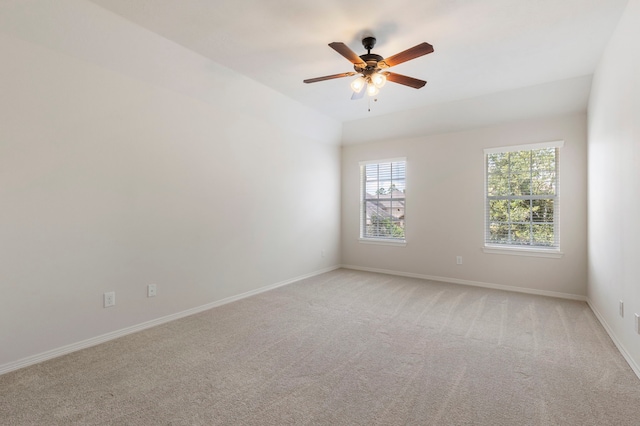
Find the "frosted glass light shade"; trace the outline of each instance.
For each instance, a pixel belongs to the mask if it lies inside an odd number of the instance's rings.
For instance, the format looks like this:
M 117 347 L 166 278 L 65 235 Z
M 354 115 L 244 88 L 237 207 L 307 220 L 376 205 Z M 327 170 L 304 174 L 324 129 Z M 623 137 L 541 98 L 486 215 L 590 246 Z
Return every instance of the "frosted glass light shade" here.
M 354 92 L 358 93 L 364 88 L 366 84 L 366 79 L 365 81 L 364 77 L 360 76 L 351 83 L 351 87 Z
M 371 82 L 376 86 L 374 87 L 380 88 L 384 86 L 386 82 L 386 77 L 384 74 L 376 73 L 371 75 Z

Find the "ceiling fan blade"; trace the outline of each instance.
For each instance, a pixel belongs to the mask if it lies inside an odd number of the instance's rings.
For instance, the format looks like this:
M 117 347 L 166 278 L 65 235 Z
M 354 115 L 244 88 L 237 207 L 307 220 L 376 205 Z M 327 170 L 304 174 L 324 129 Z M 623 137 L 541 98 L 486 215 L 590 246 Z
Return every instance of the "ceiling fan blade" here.
M 353 92 L 351 99 L 352 100 L 356 100 L 361 99 L 364 97 L 366 90 L 366 88 L 364 87 L 359 91 L 361 92 Z
M 361 65 L 362 67 L 366 67 L 366 65 L 360 57 L 347 46 L 341 42 L 333 42 L 328 45 L 352 63 L 352 64 L 357 65 Z
M 427 83 L 426 81 L 417 79 L 399 74 L 390 72 L 383 73 L 386 75 L 387 81 L 389 81 L 411 87 L 417 89 L 421 88 Z
M 416 58 L 433 52 L 434 50 L 433 46 L 428 43 L 424 42 L 411 48 L 385 59 L 378 64 L 380 65 L 386 65 L 387 67 L 391 67 L 399 64 Z
M 313 83 L 327 80 L 339 78 L 352 76 L 358 73 L 354 72 L 346 72 L 348 73 L 343 73 L 314 78 L 303 80 L 304 83 Z

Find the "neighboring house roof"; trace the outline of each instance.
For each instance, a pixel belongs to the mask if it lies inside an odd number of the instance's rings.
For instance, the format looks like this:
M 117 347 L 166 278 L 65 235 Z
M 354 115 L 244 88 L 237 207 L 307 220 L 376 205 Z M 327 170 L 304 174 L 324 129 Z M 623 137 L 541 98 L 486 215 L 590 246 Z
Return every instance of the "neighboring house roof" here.
M 404 218 L 405 211 L 405 195 L 402 191 L 394 190 L 389 193 L 381 194 L 367 194 L 366 197 L 367 208 L 366 209 L 367 219 L 370 219 L 372 214 L 374 213 L 379 216 L 396 220 Z

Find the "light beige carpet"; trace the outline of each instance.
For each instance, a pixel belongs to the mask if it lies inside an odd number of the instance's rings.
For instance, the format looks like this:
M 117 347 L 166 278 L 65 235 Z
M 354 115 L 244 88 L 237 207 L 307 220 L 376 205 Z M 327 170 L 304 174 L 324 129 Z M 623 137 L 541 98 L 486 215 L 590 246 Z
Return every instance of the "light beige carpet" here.
M 338 270 L 37 365 L 0 376 L 0 424 L 5 425 L 103 425 L 316 425 L 640 425 L 640 383 L 585 303 L 346 270 Z

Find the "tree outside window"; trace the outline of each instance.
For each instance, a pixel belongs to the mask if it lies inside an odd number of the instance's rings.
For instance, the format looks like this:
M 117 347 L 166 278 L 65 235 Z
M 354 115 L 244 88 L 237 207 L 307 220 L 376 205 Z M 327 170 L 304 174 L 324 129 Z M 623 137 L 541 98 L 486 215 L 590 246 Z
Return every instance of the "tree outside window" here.
M 494 149 L 486 153 L 486 194 L 487 212 L 485 245 L 493 245 L 550 248 L 557 248 L 559 244 L 558 229 L 558 146 L 546 146 L 537 149 L 505 150 Z
M 400 160 L 398 161 L 389 161 L 361 164 L 361 239 L 373 239 L 396 240 L 405 241 L 405 207 L 406 161 Z

